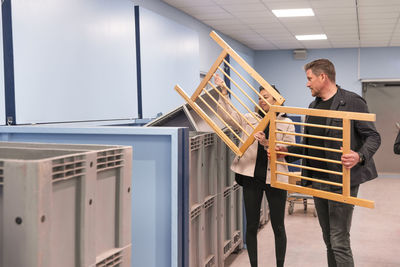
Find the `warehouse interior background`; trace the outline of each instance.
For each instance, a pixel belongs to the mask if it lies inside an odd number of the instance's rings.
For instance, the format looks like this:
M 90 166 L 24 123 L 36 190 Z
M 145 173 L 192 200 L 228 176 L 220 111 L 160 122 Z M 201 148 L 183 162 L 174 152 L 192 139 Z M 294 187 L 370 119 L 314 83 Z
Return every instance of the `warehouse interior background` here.
M 188 230 L 182 228 L 180 202 L 170 196 L 171 192 L 164 192 L 165 188 L 178 189 L 181 158 L 188 157 L 177 152 L 186 145 L 180 129 L 125 129 L 102 126 L 109 124 L 146 123 L 184 104 L 184 100 L 172 89 L 178 83 L 190 96 L 198 86 L 201 74 L 206 73 L 222 49 L 208 36 L 214 30 L 247 62 L 267 81 L 277 87 L 286 100 L 285 105 L 306 108 L 312 100 L 302 65 L 317 58 L 329 58 L 335 65 L 339 85 L 366 98 L 371 112 L 377 114 L 376 126 L 382 137 L 382 144 L 375 157 L 380 176 L 391 179 L 400 177 L 399 156 L 393 154 L 393 143 L 398 131 L 396 125 L 400 118 L 400 0 L 375 0 L 202 0 L 87 0 L 19 1 L 3 0 L 2 4 L 0 46 L 0 99 L 0 132 L 2 141 L 60 142 L 65 143 L 95 143 L 108 142 L 112 144 L 132 145 L 126 136 L 133 135 L 134 171 L 136 166 L 138 177 L 149 177 L 148 181 L 141 180 L 133 186 L 133 196 L 143 196 L 152 208 L 144 208 L 138 203 L 134 204 L 135 212 L 148 215 L 148 226 L 138 222 L 134 227 L 132 241 L 136 254 L 132 256 L 133 266 L 185 266 L 187 249 L 181 236 L 175 237 L 176 232 Z M 272 9 L 312 8 L 316 16 L 299 18 L 276 18 Z M 295 35 L 326 34 L 327 39 L 316 41 L 298 41 Z M 146 238 L 140 227 L 149 227 L 154 230 L 148 238 L 154 241 L 136 245 Z M 398 266 L 399 259 L 390 259 L 387 264 L 383 261 L 381 266 Z M 151 149 L 160 153 L 154 156 Z M 148 188 L 149 192 L 144 192 L 143 187 Z

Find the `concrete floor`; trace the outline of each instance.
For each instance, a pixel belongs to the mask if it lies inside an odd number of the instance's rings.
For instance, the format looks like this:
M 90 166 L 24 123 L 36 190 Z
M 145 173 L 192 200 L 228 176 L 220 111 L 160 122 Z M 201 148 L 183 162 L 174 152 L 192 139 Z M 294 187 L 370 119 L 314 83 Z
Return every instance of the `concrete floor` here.
M 375 201 L 375 208 L 371 209 L 360 207 L 355 207 L 351 236 L 352 248 L 356 267 L 400 267 L 400 178 L 385 178 L 381 177 L 361 185 L 358 197 Z M 308 211 L 304 213 L 302 204 L 296 204 L 293 215 L 286 214 L 285 220 L 288 242 L 286 255 L 285 266 L 292 267 L 315 266 L 313 267 L 327 266 L 325 245 L 323 241 L 318 219 L 313 216 L 314 206 L 309 205 Z M 269 222 L 260 229 L 258 236 L 259 267 L 275 266 L 275 257 L 273 235 Z M 225 266 L 234 267 L 241 267 L 250 266 L 246 249 L 242 249 L 238 254 L 233 254 L 225 261 Z

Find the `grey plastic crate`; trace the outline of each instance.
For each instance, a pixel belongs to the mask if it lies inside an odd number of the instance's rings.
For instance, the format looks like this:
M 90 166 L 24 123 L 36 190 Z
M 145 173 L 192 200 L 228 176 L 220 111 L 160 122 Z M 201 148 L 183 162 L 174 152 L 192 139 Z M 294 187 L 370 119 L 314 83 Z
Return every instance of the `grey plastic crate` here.
M 204 150 L 203 155 L 203 163 L 202 165 L 203 169 L 203 173 L 202 190 L 204 199 L 217 194 L 217 180 L 218 176 L 217 153 L 217 139 L 216 134 L 212 133 L 209 133 L 202 135 L 203 139 L 203 146 L 202 146 Z
M 201 135 L 197 135 L 190 138 L 190 143 L 189 166 L 189 207 L 203 203 L 204 200 L 202 191 L 203 175 L 203 155 L 204 151 L 203 146 L 203 138 Z
M 233 203 L 232 210 L 233 208 L 232 233 L 232 239 L 234 250 L 241 249 L 243 246 L 243 212 L 242 206 L 243 198 L 242 189 L 240 185 L 239 185 L 235 182 L 233 187 L 232 190 L 232 199 Z
M 224 261 L 231 253 L 233 248 L 232 239 L 232 221 L 233 217 L 232 210 L 232 188 L 230 187 L 231 188 L 226 188 L 226 189 L 223 194 L 223 210 L 224 208 L 222 226 L 223 228 L 221 234 L 222 234 L 221 238 L 222 244 Z
M 218 248 L 217 244 L 218 240 L 217 235 L 218 228 L 217 227 L 218 220 L 217 215 L 217 197 L 216 195 L 210 196 L 205 200 L 204 205 L 204 234 L 203 257 L 203 265 L 201 266 L 210 267 L 217 266 L 218 258 Z
M 201 258 L 202 260 L 201 252 L 202 254 L 201 247 L 202 236 L 203 218 L 203 205 L 193 205 L 190 215 L 189 239 L 189 266 L 201 266 Z
M 130 266 L 131 248 L 131 174 L 132 148 L 117 146 L 104 146 L 99 150 L 86 148 L 81 144 L 67 151 L 68 145 L 50 145 L 51 149 L 45 149 L 46 145 L 23 143 L 19 145 L 1 143 L 0 148 L 0 203 L 1 225 L 0 232 L 1 254 L 1 266 L 34 266 L 126 266 Z

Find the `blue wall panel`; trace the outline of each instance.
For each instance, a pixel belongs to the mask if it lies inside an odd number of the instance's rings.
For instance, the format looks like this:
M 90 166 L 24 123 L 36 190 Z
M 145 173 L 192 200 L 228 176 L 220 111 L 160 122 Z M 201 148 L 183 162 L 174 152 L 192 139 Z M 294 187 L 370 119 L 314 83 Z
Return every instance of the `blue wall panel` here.
M 17 123 L 31 123 L 131 118 L 137 118 L 136 77 L 134 30 L 134 5 L 131 1 L 121 0 L 88 0 L 84 1 L 74 0 L 62 0 L 44 1 L 27 0 L 12 2 L 12 6 L 15 77 L 16 111 Z
M 361 67 L 360 72 L 361 79 L 400 79 L 400 47 L 386 47 L 384 48 L 362 48 L 360 52 L 360 63 Z
M 166 18 L 144 8 L 140 8 L 140 23 L 141 55 L 143 110 L 143 118 L 155 117 L 159 112 L 166 113 L 184 103 L 183 99 L 174 89 L 174 85 L 179 84 L 190 96 L 194 91 L 200 82 L 199 57 L 199 43 L 198 36 L 196 32 L 167 18 Z
M 0 125 L 4 125 L 6 120 L 5 117 L 5 99 L 4 80 L 4 68 L 3 49 L 3 36 L 4 35 L 0 34 Z M 0 12 L 0 28 L 1 30 L 3 26 L 2 23 L 2 12 Z
M 15 126 L 0 126 L 0 141 L 28 142 L 87 144 L 98 144 L 127 145 L 133 147 L 132 186 L 132 267 L 154 266 L 173 267 L 182 267 L 187 266 L 188 252 L 188 217 L 189 211 L 187 206 L 188 198 L 188 133 L 187 129 L 181 128 L 150 128 L 128 127 L 76 127 L 64 128 L 55 126 L 51 127 Z

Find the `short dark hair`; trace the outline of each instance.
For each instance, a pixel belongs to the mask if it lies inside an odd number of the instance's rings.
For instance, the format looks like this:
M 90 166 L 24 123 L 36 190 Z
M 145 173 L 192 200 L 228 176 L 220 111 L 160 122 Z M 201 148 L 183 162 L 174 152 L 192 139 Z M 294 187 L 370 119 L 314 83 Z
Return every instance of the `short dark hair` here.
M 318 59 L 308 63 L 304 66 L 304 70 L 306 71 L 310 69 L 314 75 L 319 75 L 322 73 L 326 74 L 331 82 L 335 82 L 335 77 L 336 75 L 335 68 L 332 62 L 327 59 Z

